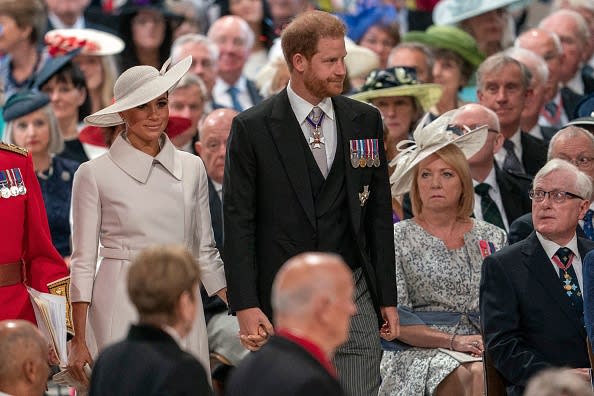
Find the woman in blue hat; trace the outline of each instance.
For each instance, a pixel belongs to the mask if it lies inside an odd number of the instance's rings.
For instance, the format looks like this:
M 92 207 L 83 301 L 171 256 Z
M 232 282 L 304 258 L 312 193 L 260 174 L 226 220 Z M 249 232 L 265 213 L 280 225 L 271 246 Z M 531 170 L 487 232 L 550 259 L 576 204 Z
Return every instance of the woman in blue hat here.
M 71 234 L 69 217 L 73 176 L 80 163 L 62 157 L 58 154 L 64 149 L 64 143 L 56 118 L 50 105 L 50 98 L 43 93 L 27 90 L 23 90 L 12 96 L 6 103 L 3 110 L 4 118 L 7 123 L 5 131 L 5 141 L 27 149 L 32 157 L 35 172 L 40 185 L 44 201 L 53 244 L 63 257 L 68 258 L 71 253 L 70 238 Z

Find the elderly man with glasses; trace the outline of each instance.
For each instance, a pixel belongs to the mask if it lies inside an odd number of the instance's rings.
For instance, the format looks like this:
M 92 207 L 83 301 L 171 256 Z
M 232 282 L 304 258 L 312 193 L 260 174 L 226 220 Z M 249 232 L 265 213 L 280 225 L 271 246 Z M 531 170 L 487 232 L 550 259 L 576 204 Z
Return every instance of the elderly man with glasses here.
M 584 129 L 576 126 L 569 126 L 559 131 L 551 140 L 548 151 L 548 160 L 556 158 L 573 163 L 594 182 L 594 136 Z M 509 243 L 512 244 L 525 239 L 531 234 L 534 228 L 532 220 L 532 215 L 529 213 L 513 221 L 509 229 Z M 594 204 L 592 204 L 585 213 L 584 217 L 576 226 L 576 231 L 579 236 L 594 240 L 594 229 L 592 221 L 594 213 Z M 590 200 L 592 197 L 585 197 Z
M 483 148 L 468 160 L 473 181 L 475 193 L 474 217 L 483 220 L 500 227 L 507 231 L 514 220 L 531 210 L 531 205 L 528 193 L 531 181 L 529 177 L 508 172 L 498 167 L 495 161 L 495 155 L 503 146 L 504 137 L 500 132 L 500 124 L 496 113 L 486 107 L 479 104 L 468 104 L 459 108 L 452 118 L 450 128 L 454 133 L 460 134 L 467 130 L 471 130 L 479 126 L 488 125 L 488 135 Z M 462 132 L 456 132 L 457 128 Z
M 589 199 L 592 194 L 592 180 L 569 161 L 583 164 L 593 159 L 585 160 L 586 154 L 573 155 L 565 160 L 553 158 L 536 174 L 530 196 L 532 200 L 532 214 L 535 231 L 526 239 L 486 257 L 483 263 L 480 290 L 480 315 L 486 353 L 506 382 L 508 396 L 521 395 L 529 378 L 541 370 L 551 367 L 569 367 L 585 381 L 589 380 L 589 363 L 584 325 L 582 292 L 583 288 L 582 261 L 587 252 L 594 249 L 594 242 L 578 236 L 576 230 L 579 220 L 583 218 L 590 205 Z

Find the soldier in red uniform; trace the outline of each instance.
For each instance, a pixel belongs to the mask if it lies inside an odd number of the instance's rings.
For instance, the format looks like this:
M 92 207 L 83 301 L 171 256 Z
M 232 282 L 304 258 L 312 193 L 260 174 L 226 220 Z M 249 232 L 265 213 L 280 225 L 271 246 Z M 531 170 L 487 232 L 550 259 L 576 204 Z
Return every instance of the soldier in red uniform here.
M 69 271 L 65 263 L 52 244 L 46 214 L 40 189 L 33 167 L 32 159 L 25 149 L 0 142 L 0 320 L 9 319 L 24 319 L 36 323 L 34 313 L 26 287 L 26 285 L 43 292 L 48 292 L 48 284 L 67 276 Z

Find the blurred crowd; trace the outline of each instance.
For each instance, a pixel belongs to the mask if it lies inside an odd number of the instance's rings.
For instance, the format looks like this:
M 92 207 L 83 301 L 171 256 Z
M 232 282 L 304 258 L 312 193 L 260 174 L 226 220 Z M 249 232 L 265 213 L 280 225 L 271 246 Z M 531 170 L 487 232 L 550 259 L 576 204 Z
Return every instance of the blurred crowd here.
M 584 324 L 587 252 L 594 247 L 592 188 L 594 163 L 594 1 L 590 0 L 211 0 L 0 0 L 0 140 L 4 149 L 30 158 L 38 187 L 25 189 L 26 166 L 0 162 L 0 204 L 38 191 L 42 200 L 22 210 L 0 205 L 0 217 L 35 217 L 31 230 L 49 225 L 48 241 L 16 240 L 0 250 L 0 262 L 12 268 L 0 271 L 0 288 L 32 278 L 26 257 L 31 246 L 53 246 L 58 254 L 45 259 L 64 261 L 65 267 L 46 271 L 43 285 L 71 273 L 74 325 L 72 361 L 80 364 L 79 382 L 90 385 L 81 368 L 116 340 L 159 337 L 150 327 L 169 326 L 209 375 L 185 385 L 222 395 L 236 366 L 263 345 L 280 348 L 270 318 L 271 303 L 262 301 L 255 333 L 246 331 L 248 319 L 230 314 L 250 307 L 226 297 L 235 273 L 223 266 L 261 248 L 261 243 L 241 251 L 236 226 L 229 218 L 242 219 L 241 202 L 254 197 L 252 225 L 271 206 L 272 217 L 292 210 L 291 202 L 266 202 L 267 193 L 254 193 L 263 183 L 280 183 L 273 171 L 280 163 L 257 156 L 268 141 L 249 140 L 251 127 L 288 128 L 293 119 L 277 125 L 260 112 L 291 91 L 300 72 L 307 92 L 333 98 L 324 87 L 335 79 L 343 85 L 340 93 L 381 116 L 381 136 L 372 139 L 362 131 L 345 146 L 346 167 L 385 182 L 394 234 L 394 290 L 398 290 L 399 335 L 382 336 L 379 395 L 483 394 L 486 365 L 497 373 L 509 395 L 520 395 L 533 375 L 550 366 L 572 368 L 575 378 L 587 378 L 589 365 Z M 153 315 L 144 295 L 128 301 L 127 264 L 145 247 L 160 244 L 183 244 L 202 267 L 201 274 L 192 274 L 166 306 L 180 312 L 174 319 Z M 325 77 L 309 63 L 302 72 L 280 37 L 292 20 L 316 9 L 336 16 L 346 30 L 344 72 Z M 295 262 L 297 276 L 320 259 L 337 271 L 352 269 L 356 283 L 327 286 L 359 291 L 359 277 L 371 290 L 370 316 L 393 303 L 381 304 L 376 280 L 349 259 L 360 254 L 346 245 L 359 241 L 344 230 L 342 246 L 332 251 L 344 257 L 304 256 Z M 504 265 L 522 260 L 522 249 L 530 249 L 529 261 L 550 261 L 562 270 L 541 281 L 546 289 L 557 282 L 562 313 L 545 313 L 547 293 L 520 280 L 536 276 Z M 22 329 L 22 343 L 35 342 L 36 332 L 19 321 L 0 327 L 0 392 L 10 393 L 2 366 L 3 337 L 15 337 L 13 329 Z M 166 138 L 146 136 L 138 114 L 144 109 L 165 114 Z M 124 357 L 148 351 L 111 348 L 98 367 L 125 371 Z M 303 325 L 303 331 L 323 331 L 281 304 L 280 328 Z M 330 119 L 342 135 L 337 105 L 321 103 L 322 115 L 315 123 L 304 113 L 315 130 Z M 273 272 L 255 271 L 254 285 L 264 277 L 268 294 L 285 253 L 305 251 L 290 240 Z M 108 383 L 125 393 L 126 386 L 102 370 L 90 393 L 109 394 Z M 355 200 L 371 217 L 377 187 L 372 184 L 371 203 L 367 184 Z M 199 284 L 199 315 L 191 314 L 182 296 Z M 0 319 L 35 319 L 29 306 L 0 313 Z M 334 152 L 318 164 L 323 175 L 320 185 L 331 179 Z M 242 367 L 227 394 L 238 394 L 251 371 Z M 162 249 L 176 261 L 195 264 L 187 253 Z M 374 259 L 383 255 L 366 242 L 356 246 Z M 362 394 L 344 382 L 338 363 L 338 378 L 349 395 Z M 97 264 L 101 259 L 118 263 L 120 273 Z M 266 360 L 249 359 L 254 368 L 273 363 L 274 353 Z M 326 34 L 311 41 L 312 55 L 317 51 Z M 316 224 L 329 221 L 328 230 L 345 224 L 319 217 Z M 156 249 L 145 260 L 167 261 Z M 550 371 L 550 381 L 561 383 L 566 376 Z M 184 167 L 192 168 L 192 182 L 180 176 Z M 526 394 L 547 383 L 542 374 Z M 556 249 L 571 249 L 566 263 Z M 328 342 L 331 357 L 342 342 Z M 271 172 L 247 180 L 266 165 Z M 362 308 L 345 307 L 349 318 Z M 314 134 L 309 143 L 327 144 Z M 304 302 L 291 295 L 287 298 L 297 306 Z M 296 281 L 287 290 L 306 288 Z M 135 148 L 155 158 L 136 156 Z M 150 192 L 137 188 L 140 183 L 150 185 Z M 235 147 L 226 147 L 235 132 Z M 322 288 L 308 289 L 317 298 Z M 84 331 L 93 327 L 92 342 Z M 184 384 L 184 376 L 168 379 Z M 182 232 L 171 224 L 185 224 Z

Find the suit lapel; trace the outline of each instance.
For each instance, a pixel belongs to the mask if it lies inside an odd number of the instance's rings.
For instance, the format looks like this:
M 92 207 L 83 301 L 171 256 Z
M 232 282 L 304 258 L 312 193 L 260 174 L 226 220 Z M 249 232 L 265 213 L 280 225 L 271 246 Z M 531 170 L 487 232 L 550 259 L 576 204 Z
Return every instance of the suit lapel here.
M 575 311 L 571 306 L 568 298 L 563 292 L 558 275 L 552 270 L 552 265 L 537 237 L 535 231 L 527 238 L 527 242 L 522 250 L 524 257 L 522 262 L 532 274 L 534 279 L 542 286 L 544 291 L 555 301 L 557 307 L 572 321 L 581 334 L 585 331 L 581 322 Z M 583 257 L 582 253 L 583 247 L 579 244 L 580 255 Z
M 350 140 L 359 139 L 364 126 L 357 121 L 358 114 L 343 101 L 341 97 L 336 97 L 332 99 L 334 107 L 335 113 L 338 136 L 339 140 L 336 142 L 343 151 L 342 157 L 344 162 L 345 180 L 349 207 L 352 219 L 352 223 L 356 234 L 359 232 L 359 228 L 361 212 L 358 193 L 362 171 L 352 168 L 350 161 Z
M 504 172 L 495 165 L 496 179 L 497 183 L 499 187 L 503 206 L 509 225 L 515 219 L 521 215 L 520 210 L 518 206 L 518 197 L 514 195 L 510 188 L 511 186 Z
M 316 228 L 314 205 L 311 184 L 309 179 L 307 166 L 303 152 L 303 146 L 300 139 L 304 139 L 302 131 L 291 108 L 288 98 L 286 89 L 275 97 L 275 102 L 272 108 L 269 129 L 275 144 L 280 155 L 280 159 L 283 164 L 289 180 L 292 185 L 300 203 L 304 209 L 308 219 L 314 228 Z

